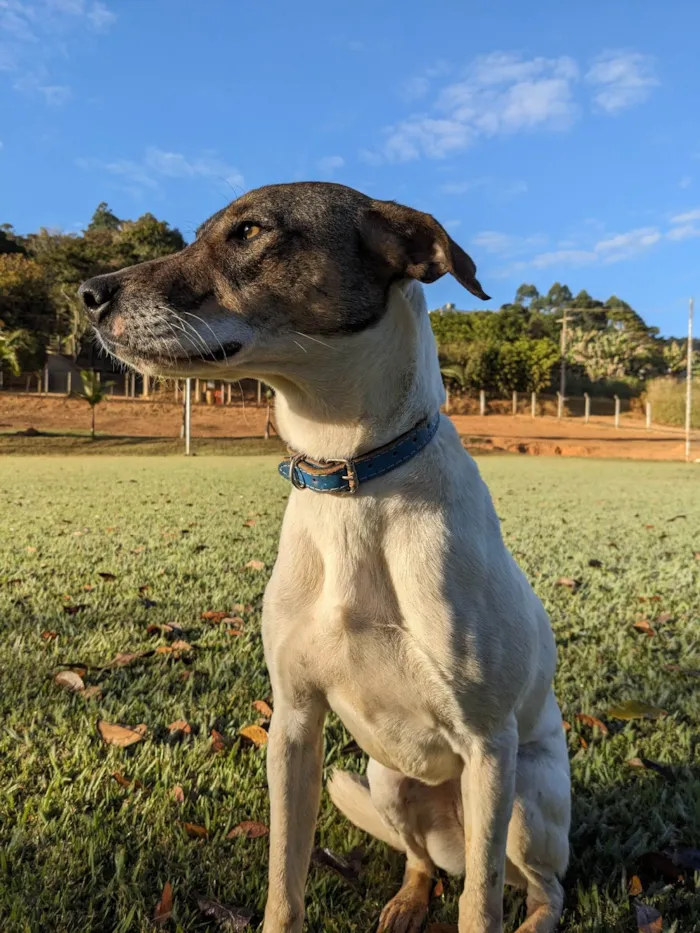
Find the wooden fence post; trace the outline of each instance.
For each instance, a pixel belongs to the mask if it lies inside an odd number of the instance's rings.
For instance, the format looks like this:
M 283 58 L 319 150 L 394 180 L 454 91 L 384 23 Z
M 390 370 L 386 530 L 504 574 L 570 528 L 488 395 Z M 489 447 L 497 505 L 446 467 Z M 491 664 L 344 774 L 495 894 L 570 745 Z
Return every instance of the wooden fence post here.
M 485 390 L 481 389 L 480 392 L 480 415 L 485 417 L 486 411 L 486 401 Z
M 257 387 L 257 405 L 258 409 L 261 405 L 262 395 L 262 385 L 261 381 L 258 380 Z
M 585 423 L 588 424 L 590 419 L 590 396 L 588 392 L 584 393 L 585 403 Z
M 557 392 L 557 397 L 558 401 L 557 406 L 557 418 L 561 421 L 563 414 L 563 403 L 564 399 L 561 392 Z
M 531 417 L 534 418 L 537 416 L 537 393 L 533 391 L 531 394 Z
M 518 395 L 517 391 L 513 391 L 512 396 L 512 414 L 517 416 L 518 406 Z
M 66 394 L 70 397 L 72 390 L 72 371 L 68 370 L 67 374 L 66 389 Z
M 620 424 L 620 399 L 618 395 L 614 395 L 615 403 L 615 428 L 619 430 Z
M 646 428 L 649 432 L 651 430 L 652 422 L 652 406 L 650 401 L 646 401 Z
M 229 382 L 227 385 L 227 404 L 230 406 L 232 403 L 232 384 Z
M 48 364 L 45 364 L 43 372 L 44 378 L 44 391 L 47 395 L 49 391 L 49 373 Z

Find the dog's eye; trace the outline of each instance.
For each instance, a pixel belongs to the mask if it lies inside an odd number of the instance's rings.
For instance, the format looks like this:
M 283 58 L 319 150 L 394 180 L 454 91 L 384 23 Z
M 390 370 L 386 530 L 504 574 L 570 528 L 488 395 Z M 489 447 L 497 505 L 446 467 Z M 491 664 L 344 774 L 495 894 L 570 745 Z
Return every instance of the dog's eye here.
M 233 239 L 244 240 L 249 240 L 259 235 L 261 231 L 261 227 L 253 222 L 243 222 L 233 229 L 231 236 Z

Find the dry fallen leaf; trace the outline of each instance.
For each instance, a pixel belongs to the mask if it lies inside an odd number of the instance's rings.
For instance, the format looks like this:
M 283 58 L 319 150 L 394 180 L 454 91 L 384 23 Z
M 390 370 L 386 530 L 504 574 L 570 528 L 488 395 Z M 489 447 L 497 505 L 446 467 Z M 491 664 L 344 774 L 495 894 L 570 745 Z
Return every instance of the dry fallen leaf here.
M 171 646 L 170 646 L 173 652 L 189 652 L 193 650 L 193 646 L 185 640 L 180 639 L 172 642 Z
M 242 524 L 247 527 L 252 527 L 256 526 L 257 522 L 255 519 L 249 519 Z
M 241 836 L 250 839 L 258 838 L 269 834 L 269 828 L 263 823 L 256 821 L 242 821 L 227 834 L 227 839 L 236 838 Z
M 630 880 L 628 886 L 628 895 L 635 897 L 643 893 L 643 886 L 640 879 L 636 874 Z
M 568 721 L 564 720 L 562 720 L 562 726 L 565 732 L 569 732 L 571 729 L 571 725 Z
M 221 733 L 215 729 L 211 729 L 211 737 L 212 741 L 211 745 L 212 751 L 219 752 L 226 750 L 229 746 L 229 740 Z
M 205 915 L 212 918 L 227 933 L 238 933 L 248 928 L 253 917 L 253 912 L 245 908 L 226 906 L 212 898 L 197 896 L 198 909 Z
M 134 789 L 142 791 L 147 791 L 147 789 L 140 781 L 127 779 L 125 776 L 118 772 L 113 772 L 111 776 L 119 785 L 125 788 L 133 787 Z
M 173 894 L 171 882 L 166 881 L 159 901 L 156 906 L 153 919 L 154 925 L 158 927 L 163 926 L 171 917 L 173 905 Z
M 581 586 L 581 582 L 575 579 L 571 578 L 561 577 L 556 581 L 556 585 L 566 587 L 570 589 L 573 593 Z
M 79 692 L 85 690 L 85 685 L 81 677 L 73 671 L 69 670 L 64 670 L 55 675 L 55 681 L 58 685 L 72 692 Z
M 583 749 L 586 750 L 588 749 L 588 743 L 585 739 L 584 737 L 579 735 L 578 738 L 580 744 Z
M 172 795 L 176 802 L 183 805 L 185 801 L 185 797 L 183 789 L 180 785 L 176 785 L 172 790 Z
M 442 879 L 438 879 L 433 889 L 432 894 L 432 898 L 439 898 L 443 896 L 444 892 L 444 887 Z
M 182 824 L 187 835 L 191 838 L 208 838 L 209 832 L 206 828 L 200 825 L 186 822 Z
M 152 652 L 118 652 L 112 662 L 112 666 L 122 667 L 130 665 L 131 663 L 144 657 Z
M 84 699 L 88 700 L 93 699 L 100 699 L 102 696 L 102 688 L 96 685 L 94 686 L 87 687 L 81 692 Z
M 224 611 L 214 611 L 210 610 L 202 612 L 200 618 L 205 621 L 208 621 L 214 623 L 219 623 L 228 617 L 228 613 Z
M 611 707 L 608 711 L 608 715 L 613 718 L 621 720 L 652 719 L 657 719 L 667 715 L 667 711 L 636 700 L 628 700 L 621 704 Z
M 640 769 L 653 771 L 659 774 L 667 780 L 673 780 L 675 776 L 672 770 L 668 767 L 651 759 L 635 757 L 625 762 L 628 766 Z
M 598 728 L 603 735 L 608 735 L 609 731 L 606 725 L 599 719 L 588 714 L 578 713 L 575 715 L 575 719 L 583 724 L 593 728 Z
M 664 665 L 664 669 L 670 672 L 678 673 L 688 677 L 700 678 L 700 669 L 684 668 L 676 664 L 668 664 Z
M 359 876 L 363 853 L 361 849 L 354 850 L 345 858 L 326 848 L 317 847 L 312 851 L 312 862 L 331 869 L 341 876 L 348 883 L 356 889 L 359 885 Z
M 54 631 L 48 631 L 48 630 L 41 633 L 41 638 L 46 641 L 50 641 L 55 639 L 58 637 L 58 633 Z
M 233 627 L 240 628 L 244 627 L 245 623 L 243 619 L 239 616 L 227 616 L 221 620 L 222 623 Z
M 250 725 L 240 730 L 241 736 L 255 745 L 259 747 L 266 745 L 268 741 L 268 734 L 260 725 Z
M 37 549 L 36 547 L 32 546 L 27 546 L 26 549 L 27 553 L 36 553 Z
M 633 627 L 638 631 L 645 634 L 650 637 L 656 636 L 656 632 L 649 620 L 644 618 L 638 620 L 633 623 Z
M 273 712 L 271 707 L 266 701 L 262 700 L 255 700 L 252 705 L 266 720 L 270 720 L 272 716 Z
M 167 728 L 170 733 L 176 733 L 191 734 L 192 730 L 190 725 L 187 721 L 183 720 L 176 720 L 168 725 Z
M 146 724 L 141 724 L 133 728 L 127 727 L 117 724 L 110 723 L 100 720 L 97 724 L 98 733 L 106 744 L 122 747 L 127 747 L 140 741 L 142 741 L 147 731 Z
M 138 588 L 138 592 L 142 594 L 148 592 L 151 588 L 152 587 L 148 584 L 143 584 L 145 585 L 140 585 Z
M 265 569 L 265 563 L 259 560 L 251 560 L 244 565 L 244 569 L 248 569 L 257 571 L 261 571 Z
M 663 922 L 661 914 L 654 908 L 639 901 L 634 901 L 638 933 L 662 933 L 663 929 Z
M 657 603 L 661 601 L 661 597 L 658 595 L 653 595 L 648 597 L 646 596 L 639 596 L 638 598 L 640 602 L 648 602 Z
M 226 630 L 226 634 L 233 637 L 237 636 L 241 636 L 245 633 L 242 630 L 233 628 L 232 628 Z

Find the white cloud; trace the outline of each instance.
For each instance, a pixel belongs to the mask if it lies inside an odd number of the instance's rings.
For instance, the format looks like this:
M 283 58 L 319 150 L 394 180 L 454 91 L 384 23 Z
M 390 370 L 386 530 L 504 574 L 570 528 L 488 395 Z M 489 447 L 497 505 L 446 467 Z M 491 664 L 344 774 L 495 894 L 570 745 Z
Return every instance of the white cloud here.
M 607 51 L 596 59 L 586 75 L 586 81 L 595 88 L 594 101 L 599 108 L 608 113 L 614 113 L 642 102 L 647 99 L 653 88 L 659 84 L 655 69 L 654 59 L 644 54 L 633 52 Z
M 510 247 L 513 239 L 510 235 L 494 231 L 484 231 L 475 235 L 471 241 L 472 245 L 491 253 L 505 253 Z
M 678 184 L 680 188 L 685 189 L 689 188 L 692 184 L 693 180 L 691 176 L 685 174 L 680 180 Z
M 694 209 L 687 212 L 676 215 L 671 218 L 671 223 L 675 225 L 691 223 L 700 219 L 700 208 Z
M 700 227 L 696 227 L 691 223 L 680 226 L 671 228 L 666 234 L 667 238 L 673 241 L 680 241 L 700 236 Z
M 569 57 L 524 59 L 518 55 L 496 52 L 475 59 L 468 68 L 463 79 L 452 83 L 439 92 L 430 111 L 413 115 L 387 128 L 383 144 L 377 153 L 363 153 L 366 161 L 408 162 L 423 157 L 439 159 L 467 148 L 478 138 L 509 134 L 538 128 L 557 131 L 568 128 L 576 117 L 578 108 L 574 102 L 572 88 L 579 71 L 576 63 Z M 405 85 L 414 99 L 428 95 L 428 79 L 422 76 Z
M 561 132 L 569 129 L 578 117 L 581 109 L 573 96 L 581 74 L 579 64 L 569 56 L 527 58 L 517 54 L 498 51 L 475 58 L 462 73 L 462 77 L 439 90 L 423 112 L 411 114 L 384 129 L 384 139 L 377 150 L 364 150 L 359 154 L 362 160 L 371 164 L 409 162 L 423 157 L 441 159 L 466 149 L 478 139 L 537 131 Z M 597 107 L 608 113 L 614 113 L 644 100 L 658 83 L 652 58 L 637 52 L 606 52 L 595 60 L 585 75 L 586 82 L 592 89 Z M 404 82 L 400 89 L 401 97 L 410 102 L 427 99 L 433 82 L 452 71 L 444 62 L 439 68 L 427 71 Z
M 139 161 L 124 159 L 111 160 L 89 159 L 79 159 L 76 163 L 79 167 L 88 170 L 98 170 L 122 177 L 131 184 L 132 193 L 141 188 L 158 189 L 164 179 L 198 178 L 217 179 L 234 188 L 243 186 L 244 182 L 242 174 L 234 167 L 225 162 L 213 151 L 206 151 L 194 157 L 187 157 L 181 153 L 168 151 L 152 146 L 147 148 L 143 158 Z
M 345 161 L 343 157 L 336 155 L 322 157 L 317 161 L 316 166 L 320 172 L 327 176 L 331 176 L 339 169 L 345 165 Z
M 448 230 L 455 229 L 461 225 L 461 220 L 457 219 L 452 219 L 454 220 L 449 220 L 442 224 L 443 227 Z
M 488 183 L 488 179 L 481 178 L 459 182 L 446 183 L 440 186 L 440 191 L 446 194 L 455 195 L 462 195 L 474 189 L 482 186 Z
M 64 103 L 70 95 L 70 88 L 55 79 L 56 63 L 65 60 L 72 41 L 92 32 L 104 32 L 116 21 L 116 15 L 100 0 L 0 0 L 0 72 L 6 72 L 14 89 L 21 92 L 43 96 L 46 103 L 52 105 Z

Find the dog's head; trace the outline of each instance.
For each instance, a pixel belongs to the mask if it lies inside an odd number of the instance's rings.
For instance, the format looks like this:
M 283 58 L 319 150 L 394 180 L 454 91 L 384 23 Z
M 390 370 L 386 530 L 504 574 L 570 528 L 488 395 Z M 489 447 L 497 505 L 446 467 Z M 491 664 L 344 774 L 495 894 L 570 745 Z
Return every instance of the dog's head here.
M 209 377 L 284 371 L 285 360 L 296 353 L 295 333 L 311 337 L 340 336 L 369 328 L 383 316 L 391 283 L 412 278 L 429 284 L 448 272 L 477 297 L 488 299 L 475 276 L 476 265 L 432 216 L 391 202 L 376 201 L 352 189 L 337 184 L 297 183 L 263 187 L 243 195 L 201 225 L 195 241 L 177 254 L 90 279 L 78 291 L 104 347 L 122 360 L 149 374 Z

